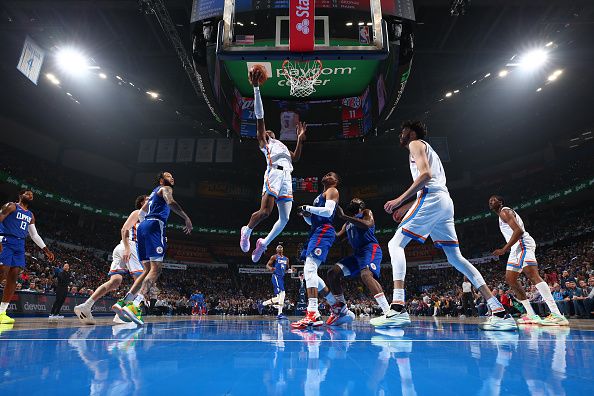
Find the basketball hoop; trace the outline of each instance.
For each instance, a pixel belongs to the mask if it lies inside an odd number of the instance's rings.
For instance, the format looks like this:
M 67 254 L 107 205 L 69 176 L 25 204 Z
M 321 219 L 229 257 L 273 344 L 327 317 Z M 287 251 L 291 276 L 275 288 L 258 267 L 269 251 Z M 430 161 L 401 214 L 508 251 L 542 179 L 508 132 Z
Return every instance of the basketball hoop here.
M 290 95 L 298 97 L 307 97 L 316 91 L 314 86 L 322 71 L 322 62 L 319 60 L 295 61 L 289 60 L 285 60 L 282 65 L 283 76 L 285 77 L 290 87 Z

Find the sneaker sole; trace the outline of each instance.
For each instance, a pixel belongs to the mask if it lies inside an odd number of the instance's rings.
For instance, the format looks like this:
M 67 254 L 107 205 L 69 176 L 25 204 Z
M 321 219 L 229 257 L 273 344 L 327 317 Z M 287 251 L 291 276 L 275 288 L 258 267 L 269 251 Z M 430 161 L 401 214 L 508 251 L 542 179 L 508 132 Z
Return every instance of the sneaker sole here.
M 126 316 L 129 320 L 139 325 L 144 325 L 144 322 L 136 317 L 136 315 L 125 307 L 122 310 L 122 311 Z
M 478 327 L 480 330 L 487 331 L 517 331 L 517 327 L 510 326 L 506 326 L 496 327 L 488 325 L 483 325 L 479 324 Z

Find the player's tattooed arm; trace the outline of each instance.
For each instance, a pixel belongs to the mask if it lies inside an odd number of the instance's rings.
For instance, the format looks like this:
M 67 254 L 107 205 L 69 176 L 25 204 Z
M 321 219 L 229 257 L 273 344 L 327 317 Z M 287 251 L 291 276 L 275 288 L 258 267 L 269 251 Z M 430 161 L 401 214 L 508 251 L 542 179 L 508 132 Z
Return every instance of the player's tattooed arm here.
M 410 153 L 415 160 L 419 174 L 419 175 L 408 189 L 398 197 L 385 203 L 384 208 L 386 212 L 391 214 L 394 210 L 403 205 L 407 200 L 415 195 L 418 191 L 422 190 L 429 181 L 432 176 L 426 152 L 426 147 L 424 143 L 418 140 L 410 142 L 409 147 Z
M 359 218 L 346 215 L 339 205 L 337 208 L 337 216 L 342 219 L 354 225 L 359 228 L 366 229 L 373 227 L 375 223 L 372 211 L 370 209 L 366 209 L 362 212 L 363 216 L 362 218 Z
M 272 255 L 274 256 L 271 256 L 268 262 L 267 261 L 266 267 L 269 271 L 273 272 L 274 271 L 274 267 L 272 265 L 276 259 L 276 255 Z
M 193 226 L 191 221 L 188 215 L 184 211 L 178 203 L 174 200 L 173 195 L 173 189 L 169 186 L 165 186 L 160 189 L 160 191 L 162 194 L 163 198 L 169 206 L 171 210 L 181 217 L 185 221 L 185 225 L 183 230 L 186 234 L 190 234 L 192 230 Z
M 515 243 L 522 237 L 523 233 L 515 218 L 511 209 L 504 209 L 499 212 L 499 216 L 503 221 L 509 225 L 513 232 L 513 233 L 509 241 L 501 248 L 495 250 L 492 254 L 496 256 L 501 256 L 508 252 Z
M 297 125 L 297 140 L 296 147 L 294 152 L 291 152 L 291 157 L 293 162 L 295 162 L 299 161 L 301 156 L 303 143 L 306 139 L 306 132 L 307 126 L 305 122 L 298 122 Z
M 340 231 L 336 233 L 336 239 L 340 242 L 342 242 L 346 237 L 346 233 L 347 223 L 344 223 Z

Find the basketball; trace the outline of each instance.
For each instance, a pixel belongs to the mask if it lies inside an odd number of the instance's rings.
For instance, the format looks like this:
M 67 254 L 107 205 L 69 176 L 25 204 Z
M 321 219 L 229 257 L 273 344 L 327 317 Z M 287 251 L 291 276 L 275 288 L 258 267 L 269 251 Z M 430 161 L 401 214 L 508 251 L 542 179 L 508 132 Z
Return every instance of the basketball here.
M 257 64 L 255 65 L 254 65 L 249 69 L 250 75 L 255 72 L 258 71 L 260 76 L 258 80 L 258 85 L 260 86 L 264 84 L 268 78 L 267 72 L 265 67 L 263 65 Z

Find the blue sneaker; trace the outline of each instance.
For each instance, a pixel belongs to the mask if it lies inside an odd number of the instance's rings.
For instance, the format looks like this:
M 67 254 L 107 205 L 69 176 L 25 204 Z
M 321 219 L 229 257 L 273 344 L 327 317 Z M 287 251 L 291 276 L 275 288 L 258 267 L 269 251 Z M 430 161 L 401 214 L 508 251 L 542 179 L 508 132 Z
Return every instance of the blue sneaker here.
M 288 319 L 284 314 L 281 314 L 277 315 L 277 320 L 288 320 Z

